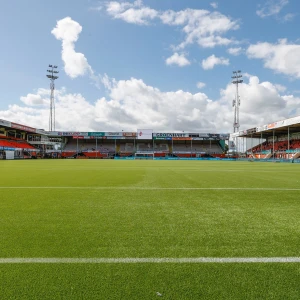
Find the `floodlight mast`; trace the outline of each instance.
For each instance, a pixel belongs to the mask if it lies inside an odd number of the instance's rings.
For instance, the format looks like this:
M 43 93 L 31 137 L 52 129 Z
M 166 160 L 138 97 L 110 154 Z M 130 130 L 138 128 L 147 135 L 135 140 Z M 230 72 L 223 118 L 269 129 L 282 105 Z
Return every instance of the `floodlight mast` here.
M 233 71 L 233 74 L 232 79 L 233 79 L 232 83 L 236 85 L 236 93 L 234 101 L 233 99 L 234 115 L 234 120 L 233 127 L 234 133 L 237 132 L 239 132 L 240 123 L 239 122 L 239 113 L 240 99 L 238 85 L 243 82 L 241 72 L 241 70 L 236 70 L 238 71 Z
M 51 68 L 47 70 L 48 74 L 46 75 L 50 80 L 50 105 L 49 124 L 49 131 L 55 131 L 55 101 L 54 96 L 55 84 L 55 80 L 59 78 L 57 75 L 59 72 L 55 69 L 57 69 L 57 66 L 55 65 L 49 65 L 49 68 Z

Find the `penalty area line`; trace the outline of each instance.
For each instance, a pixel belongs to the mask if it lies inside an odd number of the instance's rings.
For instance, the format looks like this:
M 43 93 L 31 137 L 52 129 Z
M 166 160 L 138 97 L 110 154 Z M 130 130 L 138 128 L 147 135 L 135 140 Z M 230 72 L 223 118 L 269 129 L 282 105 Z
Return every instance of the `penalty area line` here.
M 136 264 L 147 263 L 158 264 L 163 263 L 184 264 L 188 264 L 195 263 L 193 264 L 210 263 L 277 263 L 300 263 L 300 257 L 222 257 L 224 258 L 216 257 L 199 257 L 197 258 L 0 258 L 0 264 L 36 264 L 34 263 L 43 264 Z

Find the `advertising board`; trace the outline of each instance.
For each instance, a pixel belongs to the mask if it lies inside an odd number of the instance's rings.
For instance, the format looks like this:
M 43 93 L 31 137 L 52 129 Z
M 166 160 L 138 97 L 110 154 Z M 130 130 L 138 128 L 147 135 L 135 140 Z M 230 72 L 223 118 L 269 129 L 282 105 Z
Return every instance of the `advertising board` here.
M 35 134 L 36 130 L 37 129 L 27 126 L 26 126 L 19 124 L 15 123 L 11 123 L 11 128 L 13 128 L 21 130 L 30 132 L 34 132 Z
M 73 139 L 84 139 L 86 137 L 82 136 L 73 136 Z
M 126 137 L 136 137 L 137 135 L 137 133 L 135 132 L 123 132 L 123 136 Z
M 57 135 L 62 136 L 88 136 L 88 132 L 58 132 Z
M 192 140 L 192 138 L 188 137 L 173 137 L 172 140 Z
M 98 137 L 105 136 L 105 132 L 88 132 L 88 136 Z
M 189 134 L 187 133 L 154 133 L 153 135 L 154 137 L 163 139 L 170 138 L 179 137 L 177 138 L 182 137 L 189 137 Z
M 138 139 L 151 140 L 152 140 L 152 138 L 153 130 L 151 129 L 138 129 L 137 132 Z

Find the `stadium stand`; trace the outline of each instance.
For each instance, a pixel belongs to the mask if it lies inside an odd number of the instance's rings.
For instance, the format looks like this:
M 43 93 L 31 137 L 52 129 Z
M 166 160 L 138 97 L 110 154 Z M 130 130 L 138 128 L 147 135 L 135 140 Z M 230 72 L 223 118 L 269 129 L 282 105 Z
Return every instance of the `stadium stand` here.
M 66 144 L 63 150 L 64 151 L 69 151 L 76 152 L 77 150 L 77 140 L 71 139 L 66 143 Z M 81 140 L 78 140 L 78 148 L 79 152 L 83 143 Z
M 104 143 L 106 144 L 101 143 L 97 143 L 97 145 L 96 146 L 96 141 L 92 139 L 88 139 L 86 140 L 81 140 L 79 150 L 84 151 L 96 151 L 96 149 L 102 153 L 108 153 L 115 152 L 115 147 L 114 143 Z M 75 142 L 76 144 L 76 141 Z
M 255 153 L 261 152 L 262 151 L 273 150 L 273 142 L 265 142 L 263 143 L 258 145 L 254 147 L 249 149 L 248 151 Z M 288 149 L 288 141 L 277 141 L 279 142 L 274 142 L 274 150 L 277 151 L 287 151 Z M 290 149 L 297 150 L 298 148 L 300 152 L 300 140 L 290 140 L 289 150 Z
M 150 143 L 138 143 L 137 146 L 137 151 L 153 151 L 153 147 L 152 143 L 148 142 Z
M 61 154 L 63 158 L 69 158 L 73 157 L 80 158 L 107 158 L 115 154 L 116 150 L 115 149 L 115 144 L 110 142 L 106 143 L 101 142 L 96 144 L 96 140 L 92 139 L 75 139 L 69 138 L 66 143 L 65 146 L 62 150 L 62 154 Z
M 202 145 L 196 144 L 194 143 L 193 145 L 189 144 L 184 145 L 180 144 L 174 144 L 173 147 L 173 153 L 187 153 L 185 152 L 194 153 L 198 153 L 218 154 L 222 154 L 223 152 L 223 150 L 220 145 L 216 143 L 206 144 L 200 144 Z
M 7 147 L 15 148 L 20 149 L 36 149 L 26 141 L 21 139 L 15 138 L 9 137 L 11 138 L 2 139 L 1 137 L 0 142 L 0 146 Z

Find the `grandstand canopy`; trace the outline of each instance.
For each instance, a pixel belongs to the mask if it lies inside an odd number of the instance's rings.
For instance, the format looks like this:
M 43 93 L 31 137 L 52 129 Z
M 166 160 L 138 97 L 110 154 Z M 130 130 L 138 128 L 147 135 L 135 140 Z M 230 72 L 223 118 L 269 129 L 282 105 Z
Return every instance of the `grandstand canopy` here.
M 126 132 L 122 130 L 118 132 L 113 131 L 103 132 L 105 131 L 97 132 L 89 132 L 67 131 L 46 131 L 42 129 L 38 129 L 24 125 L 19 124 L 4 120 L 0 119 L 0 129 L 3 128 L 8 131 L 14 131 L 22 132 L 30 134 L 37 134 L 52 137 L 64 137 L 78 139 L 120 139 L 155 140 L 194 140 L 203 141 L 208 140 L 212 141 L 227 140 L 229 139 L 229 133 L 203 133 L 187 132 L 183 131 L 179 132 L 154 132 L 153 129 L 138 129 L 135 131 Z
M 237 137 L 258 138 L 266 138 L 274 136 L 278 136 L 296 133 L 300 132 L 300 116 L 292 118 L 283 120 L 260 126 L 256 127 L 236 133 L 231 135 L 233 137 Z

